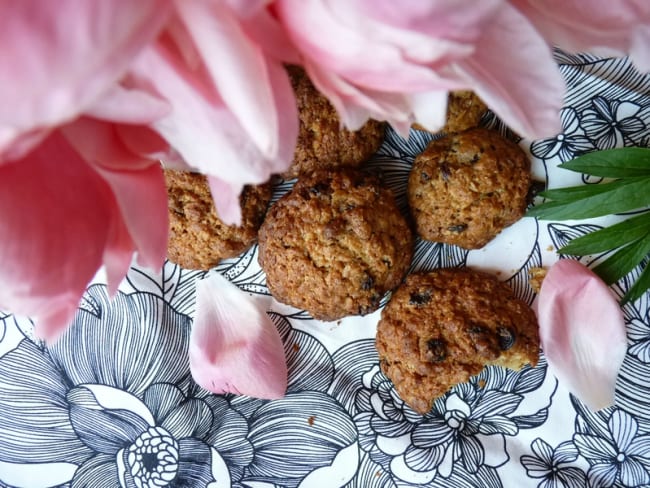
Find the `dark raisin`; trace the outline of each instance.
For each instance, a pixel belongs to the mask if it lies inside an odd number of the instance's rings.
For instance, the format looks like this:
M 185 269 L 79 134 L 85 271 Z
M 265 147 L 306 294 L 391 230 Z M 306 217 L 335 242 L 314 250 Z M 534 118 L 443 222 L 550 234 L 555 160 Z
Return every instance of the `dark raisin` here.
M 379 304 L 380 301 L 382 297 L 381 295 L 377 293 L 373 293 L 373 294 L 370 298 L 372 305 L 373 308 L 376 308 Z
M 471 162 L 471 164 L 475 164 L 480 160 L 480 156 L 477 154 L 475 154 L 472 159 Z
M 449 167 L 447 163 L 443 162 L 440 166 L 440 172 L 442 177 L 444 181 L 448 181 L 450 176 L 451 176 L 451 172 Z
M 426 291 L 422 292 L 415 292 L 410 294 L 409 305 L 421 306 L 426 304 L 431 300 L 431 295 L 430 291 Z
M 428 182 L 431 178 L 429 174 L 425 172 L 421 172 L 421 177 L 420 175 L 421 181 L 422 182 Z
M 537 180 L 532 180 L 527 193 L 526 198 L 526 202 L 528 207 L 532 206 L 536 197 L 547 188 L 545 182 Z
M 502 326 L 497 328 L 497 333 L 499 346 L 501 350 L 505 351 L 509 349 L 514 346 L 516 339 L 516 334 L 514 330 L 509 327 Z
M 309 192 L 314 195 L 316 196 L 320 196 L 322 194 L 329 194 L 330 190 L 329 186 L 325 183 L 319 183 L 309 188 Z
M 445 360 L 447 356 L 447 345 L 445 339 L 431 339 L 426 342 L 427 350 L 427 360 L 434 362 L 441 362 Z
M 451 232 L 461 233 L 465 231 L 468 227 L 467 224 L 458 224 L 447 227 L 447 230 Z
M 374 281 L 372 277 L 367 273 L 365 273 L 365 277 L 361 284 L 362 291 L 363 290 L 368 290 L 372 288 L 374 284 Z

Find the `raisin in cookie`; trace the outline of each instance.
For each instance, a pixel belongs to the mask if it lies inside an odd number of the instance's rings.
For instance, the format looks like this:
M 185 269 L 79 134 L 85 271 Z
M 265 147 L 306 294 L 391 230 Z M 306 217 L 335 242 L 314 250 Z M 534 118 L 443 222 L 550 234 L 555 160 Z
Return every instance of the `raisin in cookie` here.
M 391 191 L 380 186 L 377 177 L 350 168 L 333 171 L 321 170 L 299 180 L 291 191 L 279 200 L 270 210 L 259 232 L 259 262 L 266 274 L 268 287 L 274 297 L 281 302 L 306 310 L 315 318 L 322 320 L 334 320 L 350 315 L 365 315 L 377 309 L 384 294 L 398 285 L 408 270 L 413 252 L 413 238 L 410 228 L 396 205 Z
M 539 352 L 539 341 L 536 317 L 528 305 L 515 297 L 510 287 L 488 274 L 466 268 L 458 269 L 440 269 L 425 273 L 411 274 L 394 293 L 382 313 L 377 332 L 376 343 L 382 370 L 393 382 L 402 399 L 415 410 L 424 414 L 430 410 L 434 400 L 456 384 L 467 380 L 481 371 L 485 365 L 498 365 L 518 370 L 527 364 L 536 365 Z
M 291 166 L 282 176 L 287 179 L 310 173 L 317 169 L 331 169 L 341 166 L 359 166 L 378 150 L 384 138 L 384 124 L 378 121 L 370 120 L 357 131 L 350 131 L 343 128 L 335 109 L 326 98 L 317 91 L 302 68 L 291 66 L 288 69 L 297 101 L 300 122 L 298 139 L 293 161 Z
M 218 218 L 206 177 L 201 174 L 165 169 L 165 179 L 167 187 L 170 224 L 170 233 L 168 247 L 168 258 L 182 267 L 189 269 L 209 269 L 215 266 L 223 259 L 236 256 L 251 247 L 256 240 L 259 227 L 264 217 L 272 193 L 270 184 L 245 187 L 240 200 L 242 209 L 242 226 L 226 225 Z
M 417 233 L 426 240 L 454 244 L 467 249 L 476 249 L 482 247 L 495 237 L 501 230 L 517 221 L 525 213 L 531 180 L 529 159 L 518 145 L 506 139 L 497 132 L 482 128 L 476 128 L 446 136 L 431 142 L 423 153 L 416 157 L 408 180 L 408 200 L 416 225 Z

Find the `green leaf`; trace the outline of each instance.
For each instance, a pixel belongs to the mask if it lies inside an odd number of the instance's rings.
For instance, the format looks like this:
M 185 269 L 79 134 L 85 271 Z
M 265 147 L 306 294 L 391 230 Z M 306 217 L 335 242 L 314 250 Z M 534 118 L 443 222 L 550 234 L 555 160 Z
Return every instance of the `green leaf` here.
M 643 270 L 641 274 L 632 287 L 630 287 L 628 291 L 624 296 L 621 301 L 621 306 L 628 302 L 633 302 L 642 296 L 650 287 L 650 267 L 646 266 Z
M 625 177 L 650 176 L 650 149 L 646 148 L 631 147 L 598 151 L 582 155 L 568 162 L 558 165 L 562 168 L 595 176 L 617 178 Z
M 592 269 L 597 274 L 608 284 L 614 283 L 633 269 L 650 253 L 650 239 L 642 238 L 618 250 L 604 261 Z
M 561 220 L 589 218 L 629 211 L 645 207 L 650 203 L 650 178 L 632 178 L 603 184 L 591 185 L 584 185 L 545 192 L 545 196 L 558 199 L 534 207 L 528 211 L 527 215 L 547 220 Z
M 615 191 L 621 187 L 635 182 L 644 180 L 646 178 L 630 178 L 628 179 L 619 179 L 605 183 L 591 184 L 585 184 L 563 188 L 550 189 L 539 193 L 539 195 L 549 200 L 562 201 L 569 201 L 582 199 L 601 194 Z
M 601 229 L 580 237 L 576 238 L 557 251 L 561 254 L 581 256 L 603 252 L 620 247 L 647 236 L 650 234 L 650 211 L 631 218 L 606 228 Z

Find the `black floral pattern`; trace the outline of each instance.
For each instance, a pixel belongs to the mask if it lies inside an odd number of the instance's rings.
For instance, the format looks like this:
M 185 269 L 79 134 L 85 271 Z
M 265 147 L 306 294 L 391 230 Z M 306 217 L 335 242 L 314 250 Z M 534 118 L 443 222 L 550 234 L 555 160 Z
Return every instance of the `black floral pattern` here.
M 304 312 L 273 302 L 269 315 L 282 336 L 289 368 L 289 387 L 284 400 L 266 401 L 241 396 L 208 394 L 191 380 L 187 359 L 188 338 L 195 306 L 195 285 L 205 274 L 166 263 L 159 274 L 133 267 L 115 297 L 110 299 L 101 280 L 87 289 L 72 327 L 59 342 L 47 346 L 34 338 L 30 319 L 0 312 L 0 487 L 187 487 L 284 488 L 335 487 L 358 488 L 467 487 L 485 488 L 519 486 L 525 488 L 650 487 L 650 398 L 647 380 L 650 376 L 650 296 L 624 306 L 629 348 L 617 385 L 617 406 L 593 413 L 559 385 L 547 369 L 543 354 L 537 367 L 514 372 L 493 366 L 436 400 L 431 411 L 421 416 L 403 403 L 389 379 L 381 373 L 373 340 L 378 313 L 324 325 Z M 541 141 L 519 140 L 490 112 L 481 123 L 511 136 L 533 155 L 533 173 L 550 187 L 563 186 L 568 175 L 556 165 L 588 151 L 624 145 L 647 145 L 650 135 L 650 77 L 637 73 L 626 59 L 603 60 L 590 55 L 567 55 L 558 51 L 555 56 L 570 88 L 562 112 L 563 133 Z M 506 230 L 497 245 L 474 251 L 417 240 L 411 271 L 460 266 L 485 267 L 509 283 L 517 296 L 532 304 L 535 296 L 527 281 L 530 269 L 556 260 L 555 249 L 607 222 L 545 223 L 525 219 Z M 401 209 L 407 214 L 406 183 L 413 160 L 436 135 L 414 130 L 406 140 L 387 128 L 385 144 L 367 165 L 394 191 Z M 255 246 L 238 257 L 221 262 L 215 269 L 250 294 L 269 294 Z M 640 271 L 636 270 L 611 287 L 614 293 L 622 297 Z M 273 201 L 291 188 L 293 181 L 278 181 Z M 604 256 L 583 257 L 585 264 L 594 265 Z
M 583 469 L 572 465 L 577 459 L 579 454 L 576 446 L 570 441 L 565 441 L 554 448 L 541 438 L 536 438 L 531 445 L 533 455 L 525 455 L 521 457 L 521 462 L 530 477 L 541 480 L 537 486 L 539 488 L 584 488 L 587 484 L 587 478 Z

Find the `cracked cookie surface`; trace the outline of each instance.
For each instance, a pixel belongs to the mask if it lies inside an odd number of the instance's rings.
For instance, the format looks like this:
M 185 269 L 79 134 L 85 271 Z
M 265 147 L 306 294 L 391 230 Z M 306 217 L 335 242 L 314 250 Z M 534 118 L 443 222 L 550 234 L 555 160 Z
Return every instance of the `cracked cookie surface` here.
M 531 184 L 530 161 L 522 149 L 515 143 L 506 139 L 497 132 L 482 128 L 476 128 L 434 140 L 416 158 L 408 179 L 408 201 L 415 221 L 417 233 L 426 240 L 457 245 L 467 249 L 477 249 L 483 247 L 501 231 L 521 218 L 526 211 L 527 197 Z
M 409 268 L 413 252 L 413 237 L 409 226 L 397 207 L 391 191 L 381 187 L 376 176 L 353 169 L 343 169 L 335 171 L 318 171 L 307 177 L 299 179 L 293 189 L 272 206 L 259 233 L 259 262 L 267 277 L 267 284 L 273 296 L 281 302 L 308 311 L 314 318 L 331 321 L 350 315 L 365 315 L 377 309 L 384 294 L 399 285 Z
M 382 312 L 377 331 L 376 342 L 382 371 L 391 379 L 401 398 L 415 410 L 423 414 L 430 410 L 435 399 L 442 395 L 451 387 L 477 374 L 487 365 L 498 365 L 517 370 L 528 364 L 536 365 L 539 353 L 539 338 L 536 318 L 531 308 L 524 302 L 516 298 L 509 287 L 489 274 L 467 268 L 453 268 L 411 274 L 395 292 Z
M 206 177 L 201 174 L 165 169 L 164 173 L 167 188 L 170 225 L 170 233 L 168 245 L 168 259 L 184 268 L 206 270 L 215 266 L 223 259 L 237 256 L 251 247 L 257 239 L 257 232 L 263 220 L 272 192 L 270 184 L 245 187 L 240 198 L 242 213 L 242 226 L 225 225 L 217 215 Z
M 332 169 L 343 166 L 350 167 L 358 167 L 371 157 L 383 143 L 385 123 L 369 119 L 358 131 L 350 131 L 342 127 L 342 123 L 335 109 L 327 99 L 318 92 L 302 68 L 291 65 L 288 69 L 296 98 L 299 114 L 299 131 L 296 149 L 291 167 L 282 175 L 286 180 L 308 174 L 317 169 Z

